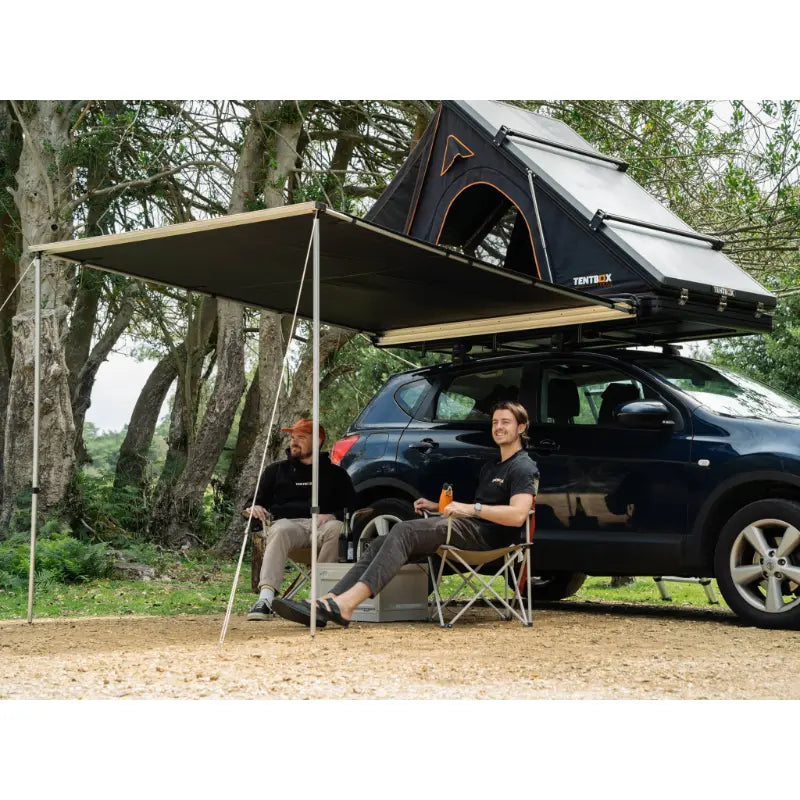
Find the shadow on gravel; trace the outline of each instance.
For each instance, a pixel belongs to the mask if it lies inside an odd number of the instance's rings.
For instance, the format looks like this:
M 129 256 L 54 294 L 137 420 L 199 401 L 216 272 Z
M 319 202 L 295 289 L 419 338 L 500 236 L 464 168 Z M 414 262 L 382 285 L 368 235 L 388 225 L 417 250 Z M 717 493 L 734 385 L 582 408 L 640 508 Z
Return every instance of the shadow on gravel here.
M 537 609 L 594 615 L 629 617 L 659 618 L 663 619 L 712 622 L 735 627 L 749 627 L 726 608 L 702 608 L 687 606 L 617 603 L 581 600 L 565 600 L 550 602 L 536 602 L 534 610 L 534 615 Z

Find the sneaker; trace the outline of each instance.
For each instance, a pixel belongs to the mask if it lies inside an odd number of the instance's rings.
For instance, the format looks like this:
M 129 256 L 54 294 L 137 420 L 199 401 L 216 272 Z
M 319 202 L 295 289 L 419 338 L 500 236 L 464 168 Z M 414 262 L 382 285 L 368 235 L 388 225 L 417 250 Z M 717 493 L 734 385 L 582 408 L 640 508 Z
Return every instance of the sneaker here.
M 252 621 L 258 621 L 269 620 L 275 616 L 274 612 L 267 600 L 259 599 L 251 608 L 247 616 L 247 620 Z

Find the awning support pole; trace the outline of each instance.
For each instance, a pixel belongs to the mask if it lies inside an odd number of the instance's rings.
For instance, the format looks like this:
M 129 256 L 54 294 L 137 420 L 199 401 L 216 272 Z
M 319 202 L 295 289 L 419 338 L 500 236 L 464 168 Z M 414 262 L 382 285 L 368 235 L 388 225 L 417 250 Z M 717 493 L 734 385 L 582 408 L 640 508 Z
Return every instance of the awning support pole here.
M 33 429 L 32 478 L 31 519 L 29 582 L 27 623 L 32 624 L 33 618 L 35 550 L 37 527 L 39 484 L 39 428 L 40 406 L 40 347 L 41 325 L 41 254 L 37 254 L 35 258 L 34 291 L 34 374 Z
M 311 587 L 310 591 L 311 623 L 310 627 L 311 637 L 315 637 L 317 612 L 317 545 L 319 502 L 319 391 L 320 369 L 319 357 L 320 353 L 319 329 L 320 323 L 320 254 L 319 213 L 314 215 L 313 240 L 313 391 L 312 414 L 312 438 L 313 444 L 312 459 L 312 486 L 311 565 Z

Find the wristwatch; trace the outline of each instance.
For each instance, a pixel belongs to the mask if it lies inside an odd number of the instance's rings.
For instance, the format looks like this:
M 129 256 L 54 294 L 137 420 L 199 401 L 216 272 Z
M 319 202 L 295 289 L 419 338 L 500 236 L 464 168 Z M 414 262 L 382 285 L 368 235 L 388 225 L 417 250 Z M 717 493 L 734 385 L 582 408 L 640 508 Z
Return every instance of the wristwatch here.
M 483 507 L 481 503 L 477 501 L 474 505 L 474 515 L 478 517 L 480 517 L 481 512 Z

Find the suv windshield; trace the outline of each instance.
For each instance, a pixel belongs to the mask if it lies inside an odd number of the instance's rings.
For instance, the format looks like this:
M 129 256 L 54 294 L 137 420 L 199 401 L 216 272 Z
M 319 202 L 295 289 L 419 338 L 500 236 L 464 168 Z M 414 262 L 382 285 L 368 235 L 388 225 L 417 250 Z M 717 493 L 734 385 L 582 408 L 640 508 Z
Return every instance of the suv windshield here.
M 727 416 L 757 418 L 796 422 L 800 421 L 800 404 L 790 397 L 724 368 L 693 360 L 654 354 L 636 353 L 636 364 L 658 375 L 669 384 L 687 394 L 715 413 Z

